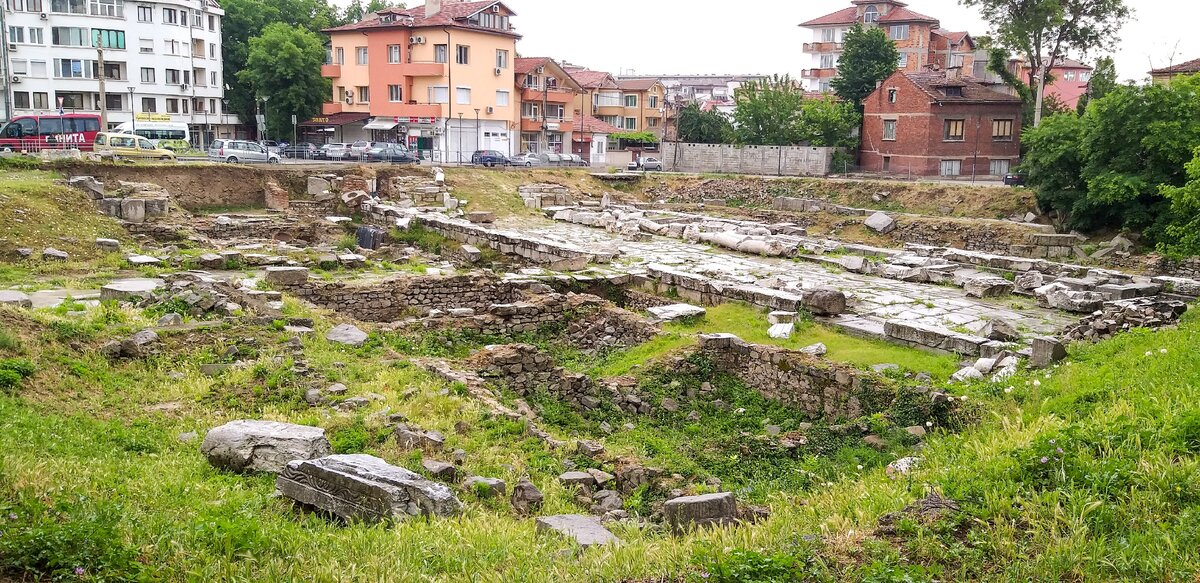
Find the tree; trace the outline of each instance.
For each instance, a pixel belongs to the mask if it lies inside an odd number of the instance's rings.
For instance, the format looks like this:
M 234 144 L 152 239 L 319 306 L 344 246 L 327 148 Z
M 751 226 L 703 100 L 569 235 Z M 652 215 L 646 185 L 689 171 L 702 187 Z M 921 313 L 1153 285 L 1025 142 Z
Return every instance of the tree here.
M 222 0 L 221 5 L 225 13 L 222 23 L 222 62 L 224 73 L 224 82 L 228 87 L 224 94 L 230 110 L 246 122 L 252 121 L 255 110 L 255 93 L 241 79 L 240 73 L 247 65 L 251 39 L 265 30 L 268 25 L 279 22 L 303 28 L 315 33 L 340 23 L 336 9 L 325 0 Z
M 269 97 L 266 110 L 268 131 L 275 135 L 290 135 L 294 129 L 289 116 L 296 115 L 300 120 L 318 113 L 324 100 L 330 93 L 330 82 L 321 76 L 320 68 L 325 56 L 324 40 L 317 34 L 300 27 L 278 22 L 267 26 L 260 35 L 250 39 L 246 67 L 238 73 L 238 81 L 250 90 L 252 96 Z
M 1086 182 L 1080 173 L 1083 158 L 1081 150 L 1085 126 L 1082 118 L 1072 115 L 1054 115 L 1047 118 L 1040 127 L 1027 129 L 1022 136 L 1022 145 L 1026 151 L 1022 167 L 1026 174 L 1026 184 L 1037 190 L 1037 202 L 1042 211 L 1056 217 L 1059 224 L 1068 222 L 1077 201 L 1087 195 Z
M 1200 146 L 1195 150 L 1193 159 L 1186 166 L 1188 182 L 1179 187 L 1163 185 L 1159 191 L 1170 203 L 1170 213 L 1166 229 L 1167 241 L 1160 243 L 1159 250 L 1168 255 L 1177 257 L 1200 255 Z
M 406 7 L 406 3 L 394 3 L 387 0 L 371 0 L 364 6 L 362 0 L 352 0 L 343 13 L 342 23 L 354 23 L 362 21 L 366 16 L 388 8 L 398 8 L 402 9 Z
M 802 141 L 816 147 L 838 147 L 852 150 L 857 147 L 859 141 L 854 131 L 861 126 L 862 117 L 853 104 L 838 100 L 830 96 L 826 96 L 820 99 L 810 99 L 803 102 L 799 126 L 799 134 Z
M 717 110 L 702 111 L 697 103 L 691 103 L 680 110 L 677 119 L 677 133 L 679 141 L 685 142 L 710 144 L 729 143 L 733 138 L 733 128 L 726 116 Z
M 838 96 L 857 107 L 875 90 L 877 84 L 896 71 L 900 53 L 881 27 L 865 28 L 858 23 L 845 34 L 843 51 L 838 63 L 838 75 L 831 83 L 831 87 Z
M 735 139 L 738 143 L 758 145 L 793 145 L 801 140 L 798 127 L 804 91 L 788 76 L 776 76 L 758 81 L 748 81 L 736 89 L 734 97 L 736 107 L 733 117 Z
M 1112 58 L 1107 56 L 1098 59 L 1089 80 L 1086 93 L 1080 99 L 1077 106 L 1077 111 L 1081 116 L 1085 110 L 1089 101 L 1103 97 L 1114 90 L 1118 86 L 1115 64 Z
M 1112 49 L 1119 39 L 1119 30 L 1130 17 L 1130 10 L 1123 0 L 960 0 L 960 4 L 977 9 L 992 26 L 991 36 L 999 46 L 1013 51 L 1023 56 L 1030 68 L 1027 83 L 1037 98 L 1039 74 L 1050 70 L 1069 52 L 1085 54 L 1098 50 Z M 1034 125 L 1040 124 L 1040 112 L 1035 112 Z

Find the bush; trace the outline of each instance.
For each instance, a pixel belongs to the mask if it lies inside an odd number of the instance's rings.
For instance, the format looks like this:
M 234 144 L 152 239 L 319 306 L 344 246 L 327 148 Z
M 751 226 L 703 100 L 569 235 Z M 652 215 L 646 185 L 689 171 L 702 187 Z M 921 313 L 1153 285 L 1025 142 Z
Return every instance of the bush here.
M 810 581 L 821 574 L 821 569 L 807 557 L 799 557 L 780 552 L 769 555 L 743 549 L 734 549 L 726 555 L 708 562 L 705 566 L 706 573 L 702 580 L 718 583 L 787 583 L 805 581 Z
M 24 500 L 13 506 L 0 505 L 0 512 L 7 516 L 3 523 L 4 535 L 0 537 L 0 570 L 21 577 L 59 581 L 84 579 L 97 582 L 122 581 L 149 581 L 151 576 L 139 561 L 137 551 L 124 543 L 118 525 L 122 510 L 114 505 L 97 506 L 85 498 L 70 502 L 59 502 L 52 507 L 36 501 Z
M 32 362 L 26 359 L 4 359 L 0 361 L 0 392 L 11 394 L 15 392 L 19 387 L 23 379 L 30 377 L 36 372 L 36 367 Z

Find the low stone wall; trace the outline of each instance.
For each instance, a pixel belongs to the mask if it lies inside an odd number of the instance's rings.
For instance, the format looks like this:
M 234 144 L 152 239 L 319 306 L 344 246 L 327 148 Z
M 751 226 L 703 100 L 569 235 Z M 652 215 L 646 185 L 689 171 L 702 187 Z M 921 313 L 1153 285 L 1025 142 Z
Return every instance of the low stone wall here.
M 467 362 L 482 377 L 498 380 L 522 396 L 543 388 L 556 398 L 580 409 L 593 409 L 600 406 L 598 387 L 587 375 L 571 372 L 555 365 L 551 356 L 542 353 L 534 346 L 526 344 L 511 344 L 499 346 L 490 346 L 473 355 Z
M 710 172 L 794 176 L 821 176 L 829 174 L 832 158 L 835 148 L 794 146 L 743 146 L 683 143 L 663 143 L 661 151 L 665 167 L 668 171 L 699 173 Z
M 843 365 L 798 352 L 771 346 L 749 344 L 730 334 L 700 335 L 700 352 L 712 360 L 718 370 L 741 380 L 764 397 L 801 410 L 812 416 L 833 420 L 841 418 L 854 418 L 886 409 L 895 398 L 895 389 L 887 379 Z
M 320 307 L 343 313 L 363 321 L 384 322 L 395 321 L 408 314 L 424 314 L 434 309 L 445 310 L 464 308 L 485 312 L 494 304 L 515 302 L 518 298 L 518 284 L 502 281 L 490 274 L 477 272 L 469 274 L 445 277 L 400 277 L 364 285 L 309 280 L 299 285 L 281 286 L 283 291 Z
M 527 208 L 538 209 L 545 207 L 571 205 L 575 204 L 567 187 L 556 184 L 543 183 L 522 185 L 518 187 L 518 193 L 522 198 Z
M 592 263 L 609 263 L 620 253 L 616 251 L 594 251 L 537 238 L 515 232 L 511 233 L 485 227 L 462 220 L 431 213 L 416 215 L 417 222 L 423 226 L 461 243 L 482 247 L 489 247 L 507 255 L 516 255 L 537 264 L 544 265 L 553 270 L 582 270 Z
M 741 301 L 770 310 L 789 311 L 795 312 L 803 309 L 803 297 L 797 294 L 750 284 L 733 285 L 720 282 L 698 275 L 674 270 L 662 265 L 649 265 L 645 276 L 635 276 L 633 283 L 658 296 L 675 296 L 704 305 L 716 305 L 730 301 Z
M 973 357 L 983 356 L 988 357 L 1003 350 L 1003 343 L 994 343 L 986 338 L 956 332 L 945 328 L 895 320 L 889 320 L 884 323 L 884 336 L 892 342 L 916 348 Z

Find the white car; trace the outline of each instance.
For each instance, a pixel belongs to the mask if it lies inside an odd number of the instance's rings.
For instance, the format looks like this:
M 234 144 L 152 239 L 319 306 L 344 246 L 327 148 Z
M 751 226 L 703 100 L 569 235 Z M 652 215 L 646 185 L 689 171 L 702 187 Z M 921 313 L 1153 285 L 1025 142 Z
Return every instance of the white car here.
M 647 157 L 632 161 L 627 165 L 627 170 L 633 171 L 638 170 L 649 171 L 653 170 L 662 171 L 663 167 L 662 161 L 653 157 Z
M 529 152 L 527 153 L 521 154 L 510 159 L 510 165 L 515 166 L 525 166 L 527 167 L 541 165 L 542 161 L 537 154 Z
M 344 143 L 329 143 L 322 146 L 320 149 L 324 158 L 332 160 L 343 160 L 350 154 L 349 145 Z

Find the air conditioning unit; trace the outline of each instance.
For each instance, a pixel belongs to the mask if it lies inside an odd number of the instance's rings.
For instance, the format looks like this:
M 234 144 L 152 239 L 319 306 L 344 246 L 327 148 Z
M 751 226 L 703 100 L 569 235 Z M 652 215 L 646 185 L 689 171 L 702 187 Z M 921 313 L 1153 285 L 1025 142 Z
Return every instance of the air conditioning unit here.
M 497 66 L 494 70 L 494 75 L 497 76 L 501 76 L 503 72 L 503 69 Z
M 354 103 L 354 99 L 353 92 L 348 90 L 345 93 L 345 102 L 349 105 Z
M 495 108 L 492 106 L 488 106 L 486 109 L 486 113 L 490 115 L 491 113 L 492 115 L 495 111 Z
M 534 71 L 534 73 L 539 75 L 544 73 L 545 69 L 544 66 L 538 66 Z
M 491 6 L 491 12 L 495 13 L 499 13 L 500 11 L 500 6 L 498 4 Z
M 426 44 L 426 39 L 422 36 L 414 36 L 410 38 L 410 44 Z
M 189 84 L 185 83 L 181 83 L 179 87 L 181 91 L 185 91 L 189 89 Z
M 14 84 L 20 83 L 22 79 L 22 77 L 18 76 L 13 76 L 10 81 Z
M 39 14 L 39 18 L 42 20 L 47 20 L 48 18 L 48 14 L 43 12 Z

